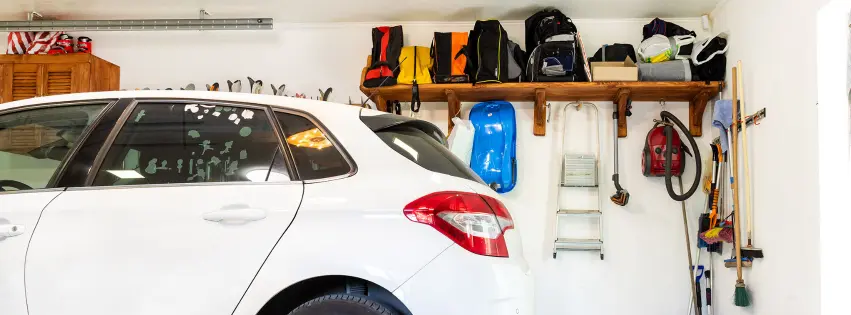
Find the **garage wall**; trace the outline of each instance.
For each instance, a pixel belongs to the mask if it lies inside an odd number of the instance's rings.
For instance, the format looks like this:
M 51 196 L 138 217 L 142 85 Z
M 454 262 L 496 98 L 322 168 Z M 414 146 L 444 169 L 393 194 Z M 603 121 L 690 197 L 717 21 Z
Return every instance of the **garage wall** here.
M 743 61 L 747 109 L 750 114 L 761 108 L 767 108 L 767 118 L 758 127 L 749 129 L 749 139 L 754 217 L 754 239 L 757 247 L 762 247 L 767 258 L 756 261 L 753 268 L 745 271 L 745 279 L 752 295 L 753 307 L 742 309 L 722 301 L 732 298 L 736 274 L 734 269 L 720 270 L 716 274 L 714 293 L 720 297 L 719 311 L 724 314 L 818 314 L 820 293 L 820 252 L 819 248 L 820 216 L 825 215 L 819 207 L 818 111 L 823 108 L 818 89 L 824 82 L 817 82 L 817 62 L 817 12 L 828 0 L 808 1 L 731 0 L 720 5 L 713 13 L 715 31 L 730 32 L 729 62 Z M 795 43 L 794 54 L 779 53 L 778 49 L 791 41 Z M 833 62 L 836 67 L 843 67 L 847 61 L 847 56 Z M 825 309 L 824 314 L 839 314 L 843 311 Z M 840 76 L 840 94 L 846 78 Z M 833 39 L 844 43 L 847 36 Z M 732 91 L 728 88 L 724 96 L 729 96 Z M 829 246 L 821 249 L 830 251 Z
M 561 252 L 557 260 L 552 258 L 556 204 L 556 187 L 560 173 L 561 132 L 563 103 L 554 103 L 546 138 L 532 136 L 532 103 L 517 103 L 519 176 L 516 188 L 505 196 L 524 240 L 526 258 L 534 268 L 538 314 L 677 314 L 686 312 L 690 292 L 680 206 L 666 196 L 663 179 L 642 177 L 639 163 L 644 137 L 662 108 L 656 103 L 634 103 L 633 115 L 629 119 L 629 137 L 620 140 L 621 183 L 633 197 L 627 207 L 617 207 L 606 199 L 615 191 L 610 182 L 612 171 L 612 103 L 597 102 L 600 111 L 603 173 L 600 179 L 605 223 L 606 259 L 601 262 L 596 252 Z M 299 92 L 317 97 L 319 88 L 333 87 L 332 101 L 359 101 L 362 94 L 358 90 L 359 77 L 370 49 L 370 28 L 381 23 L 353 23 L 349 24 L 277 24 L 274 31 L 250 32 L 126 32 L 73 33 L 93 37 L 95 54 L 121 66 L 121 88 L 126 89 L 149 87 L 153 89 L 177 88 L 191 82 L 200 87 L 217 80 L 226 91 L 226 80 L 243 79 L 244 90 L 248 91 L 247 76 L 278 85 L 286 83 L 289 95 Z M 590 54 L 605 43 L 630 43 L 637 46 L 641 39 L 641 27 L 651 19 L 628 20 L 576 20 Z M 433 31 L 468 31 L 473 23 L 423 23 L 404 24 L 406 44 L 429 45 Z M 568 140 L 565 147 L 572 151 L 590 151 L 590 117 L 583 112 L 568 118 Z M 565 188 L 562 207 L 582 208 L 594 205 L 596 194 L 589 198 L 591 191 L 570 191 Z M 423 104 L 422 117 L 446 129 L 447 113 L 444 104 Z M 503 21 L 511 39 L 522 45 L 523 21 Z M 565 224 L 565 236 L 593 232 L 595 226 L 579 220 L 579 224 Z M 699 193 L 688 202 L 690 218 L 694 219 L 704 206 L 705 195 Z M 698 18 L 667 19 L 704 35 Z M 705 136 L 698 139 L 705 157 L 709 151 L 707 144 L 711 140 L 709 114 L 704 116 Z M 687 121 L 687 103 L 668 102 L 665 108 Z M 464 104 L 464 116 L 473 104 Z M 778 125 L 781 119 L 772 117 L 771 122 Z M 690 164 L 686 178 L 695 171 Z M 810 209 L 799 202 L 797 209 Z M 727 292 L 720 291 L 723 302 Z

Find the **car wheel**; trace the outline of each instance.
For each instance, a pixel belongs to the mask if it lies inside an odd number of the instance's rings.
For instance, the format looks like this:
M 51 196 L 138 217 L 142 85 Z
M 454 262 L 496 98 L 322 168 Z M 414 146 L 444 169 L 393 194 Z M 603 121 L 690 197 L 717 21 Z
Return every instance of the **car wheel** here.
M 290 315 L 385 315 L 397 315 L 397 313 L 389 308 L 379 303 L 364 296 L 357 296 L 345 294 L 330 294 L 313 299 L 301 305 L 291 312 Z

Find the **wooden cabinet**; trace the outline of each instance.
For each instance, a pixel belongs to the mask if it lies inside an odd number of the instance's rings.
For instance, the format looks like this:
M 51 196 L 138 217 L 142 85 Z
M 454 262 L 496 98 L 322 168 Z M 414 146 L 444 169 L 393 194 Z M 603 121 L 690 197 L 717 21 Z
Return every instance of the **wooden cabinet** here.
M 26 99 L 34 97 L 83 92 L 108 91 L 118 90 L 120 81 L 120 67 L 90 54 L 69 54 L 67 55 L 0 55 L 0 103 Z

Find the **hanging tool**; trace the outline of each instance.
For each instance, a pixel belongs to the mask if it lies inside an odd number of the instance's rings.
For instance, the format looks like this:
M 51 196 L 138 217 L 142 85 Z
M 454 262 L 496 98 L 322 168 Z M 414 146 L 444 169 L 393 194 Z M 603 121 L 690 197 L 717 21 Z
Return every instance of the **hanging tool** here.
M 716 165 L 714 172 L 710 195 L 711 201 L 711 210 L 709 218 L 710 220 L 710 228 L 716 228 L 719 214 L 720 194 L 720 188 L 723 183 L 722 169 L 723 170 L 722 165 L 725 161 L 721 146 L 720 142 L 713 142 L 712 146 L 713 152 L 713 160 Z
M 661 113 L 661 120 L 656 120 L 656 124 L 647 135 L 645 146 L 642 157 L 642 171 L 645 176 L 664 176 L 667 190 L 670 197 L 681 204 L 687 256 L 688 260 L 689 279 L 695 303 L 695 310 L 699 309 L 698 300 L 698 294 L 695 288 L 695 280 L 693 266 L 693 260 L 690 243 L 690 234 L 688 226 L 688 215 L 686 210 L 685 201 L 692 196 L 700 185 L 702 164 L 699 149 L 691 133 L 678 118 L 664 109 L 664 102 L 661 102 L 663 109 Z M 694 182 L 687 192 L 684 191 L 682 176 L 685 168 L 684 153 L 689 153 L 688 147 L 683 144 L 674 126 L 678 127 L 686 137 L 693 151 L 696 167 Z M 680 193 L 678 194 L 673 191 L 672 182 L 672 176 L 678 177 Z
M 328 101 L 331 93 L 332 93 L 333 89 L 330 87 L 324 91 L 321 89 L 319 89 L 320 95 L 320 100 L 324 101 Z
M 695 311 L 700 309 L 698 292 L 697 291 L 693 257 L 690 242 L 691 234 L 689 230 L 688 217 L 685 201 L 692 196 L 700 185 L 702 164 L 699 148 L 690 132 L 678 118 L 666 110 L 664 100 L 660 101 L 662 107 L 661 117 L 647 135 L 642 156 L 642 173 L 646 176 L 664 176 L 668 194 L 672 199 L 681 203 L 682 216 L 688 265 L 689 279 Z M 695 161 L 695 178 L 687 193 L 684 189 L 682 178 L 685 168 L 685 154 L 691 155 L 690 147 Z M 673 189 L 672 177 L 678 178 L 680 194 L 675 193 Z M 684 145 L 678 133 L 674 128 L 676 126 L 684 134 L 690 146 Z
M 609 198 L 613 203 L 620 206 L 625 206 L 629 201 L 630 193 L 620 185 L 619 181 L 618 164 L 618 141 L 619 141 L 617 128 L 618 124 L 618 109 L 616 107 L 613 113 L 614 158 L 614 173 L 612 177 L 616 190 L 616 192 Z M 631 116 L 631 101 L 629 99 L 625 115 L 627 116 Z
M 250 85 L 250 92 L 253 94 L 262 94 L 263 83 L 262 80 L 254 80 L 250 77 L 247 77 L 249 81 Z
M 275 85 L 270 83 L 270 85 L 273 91 L 273 94 L 279 96 L 286 96 L 285 94 L 286 84 L 281 84 L 277 89 Z
M 230 92 L 241 92 L 242 88 L 241 84 L 241 80 L 237 80 L 233 81 L 227 80 L 228 87 Z
M 710 268 L 705 271 L 705 276 L 707 284 L 706 291 L 706 296 L 705 296 L 708 315 L 713 315 L 712 308 L 712 295 L 711 291 L 712 287 L 712 282 L 711 273 L 713 262 L 713 261 L 710 254 Z
M 702 164 L 699 149 L 695 140 L 683 123 L 675 116 L 664 109 L 661 113 L 661 120 L 656 120 L 656 123 L 647 136 L 642 157 L 642 170 L 645 176 L 664 176 L 667 190 L 670 197 L 676 201 L 684 201 L 692 196 L 700 185 Z M 682 141 L 673 126 L 678 127 L 685 136 L 692 149 L 696 166 L 695 177 L 692 185 L 686 193 L 678 194 L 674 192 L 672 184 L 672 176 L 681 177 L 685 169 L 684 153 L 691 155 L 689 147 L 682 145 Z
M 722 246 L 720 242 L 734 243 L 732 224 L 732 221 L 727 221 L 733 214 L 727 215 L 725 213 L 726 206 L 725 202 L 726 198 L 724 193 L 726 188 L 726 182 L 732 179 L 727 166 L 727 161 L 729 161 L 726 154 L 723 150 L 720 143 L 720 139 L 716 139 L 713 143 L 717 151 L 720 164 L 720 169 L 717 175 L 717 181 L 713 199 L 716 199 L 710 217 L 710 229 L 700 235 L 700 238 L 712 246 L 717 246 L 719 251 Z M 725 133 L 727 142 L 730 143 L 731 139 L 729 133 Z M 728 180 L 723 180 L 725 175 Z
M 689 279 L 691 284 L 692 292 L 692 297 L 697 297 L 697 291 L 695 291 L 695 280 L 694 269 L 691 267 L 694 266 L 694 262 L 692 258 L 690 243 L 690 233 L 688 227 L 687 213 L 685 205 L 685 201 L 681 201 L 682 214 L 685 233 L 686 253 L 687 253 L 688 261 Z M 680 189 L 680 193 L 683 194 L 683 186 L 681 177 L 677 177 L 679 181 Z M 697 298 L 693 298 L 692 301 L 697 302 Z M 696 308 L 700 308 L 697 305 Z
M 566 140 L 567 113 L 569 108 L 574 107 L 578 113 L 582 107 L 589 107 L 594 113 L 594 133 L 596 137 L 595 146 L 595 155 L 589 154 L 569 154 L 559 155 L 565 160 L 562 160 L 562 175 L 557 192 L 557 204 L 563 187 L 589 187 L 597 190 L 597 196 L 598 200 L 597 209 L 584 210 L 562 209 L 559 205 L 556 210 L 555 230 L 556 238 L 553 249 L 553 258 L 556 259 L 558 250 L 575 251 L 600 251 L 600 259 L 604 260 L 603 241 L 603 220 L 602 213 L 603 195 L 599 193 L 599 187 L 600 169 L 597 164 L 600 159 L 601 138 L 599 110 L 594 103 L 585 103 L 581 102 L 570 103 L 565 106 L 562 116 L 564 123 L 562 129 L 562 145 Z M 599 238 L 578 239 L 574 238 L 559 238 L 560 233 L 559 228 L 562 217 L 567 218 L 588 217 L 597 219 Z
M 753 221 L 752 198 L 750 189 L 751 187 L 749 163 L 749 155 L 747 133 L 747 125 L 743 119 L 741 124 L 742 138 L 743 161 L 744 167 L 744 186 L 746 216 L 747 238 L 747 245 L 741 249 L 743 257 L 762 258 L 764 257 L 762 249 L 754 248 L 752 240 Z M 737 85 L 739 101 L 737 106 L 739 113 L 746 113 L 745 101 L 743 85 L 742 66 L 742 61 L 737 61 L 738 80 Z
M 718 192 L 719 184 L 722 180 L 721 173 L 721 152 L 720 143 L 714 142 L 711 144 L 712 152 L 712 165 L 710 173 L 711 179 L 709 194 L 707 197 L 707 205 L 704 210 L 705 212 L 700 216 L 699 221 L 698 247 L 706 248 L 708 252 L 715 252 L 721 255 L 722 249 L 721 242 L 710 244 L 704 240 L 702 236 L 711 229 L 716 228 L 718 211 L 717 211 L 719 200 Z
M 742 268 L 741 233 L 741 220 L 738 191 L 738 164 L 737 145 L 739 116 L 737 103 L 738 101 L 738 95 L 737 86 L 738 88 L 737 68 L 734 67 L 732 72 L 733 88 L 733 114 L 732 141 L 731 145 L 732 149 L 732 173 L 731 188 L 733 192 L 733 212 L 735 215 L 733 222 L 734 224 L 735 246 L 737 277 L 735 288 L 734 301 L 736 306 L 744 307 L 750 305 L 749 296 L 743 276 Z
M 698 265 L 696 274 L 695 278 L 695 282 L 694 286 L 696 294 L 696 300 L 694 304 L 690 304 L 689 310 L 689 314 L 693 313 L 692 312 L 692 307 L 695 307 L 695 313 L 698 315 L 703 315 L 702 308 L 703 304 L 701 294 L 702 292 L 700 282 L 704 274 L 705 266 L 703 265 Z

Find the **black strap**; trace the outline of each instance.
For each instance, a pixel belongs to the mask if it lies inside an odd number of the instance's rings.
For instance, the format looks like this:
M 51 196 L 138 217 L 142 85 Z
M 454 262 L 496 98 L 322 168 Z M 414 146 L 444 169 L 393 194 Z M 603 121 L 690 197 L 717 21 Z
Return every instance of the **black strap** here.
M 467 46 L 465 45 L 463 45 L 459 50 L 457 54 L 455 55 L 453 59 L 456 59 L 461 56 L 464 55 L 466 56 L 467 55 L 466 50 Z
M 373 63 L 368 67 L 368 70 L 372 70 L 378 68 L 382 66 L 387 66 L 389 69 L 390 65 L 389 62 L 385 61 L 377 61 Z
M 394 113 L 398 115 L 401 115 L 401 103 L 397 100 L 392 101 L 388 100 L 387 102 L 386 100 L 386 109 L 388 113 Z
M 416 80 L 413 81 L 412 89 L 412 93 L 411 108 L 412 112 L 417 113 L 419 112 L 421 104 L 419 90 L 419 88 Z
M 401 115 L 401 104 L 398 100 L 394 100 L 392 101 L 388 100 L 387 102 L 386 100 L 386 109 L 388 113 L 394 113 L 398 115 Z

